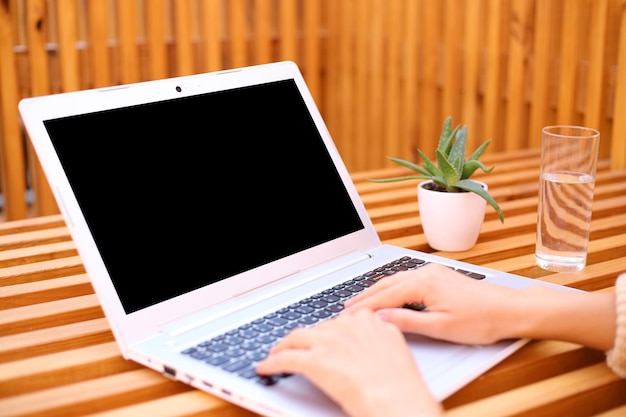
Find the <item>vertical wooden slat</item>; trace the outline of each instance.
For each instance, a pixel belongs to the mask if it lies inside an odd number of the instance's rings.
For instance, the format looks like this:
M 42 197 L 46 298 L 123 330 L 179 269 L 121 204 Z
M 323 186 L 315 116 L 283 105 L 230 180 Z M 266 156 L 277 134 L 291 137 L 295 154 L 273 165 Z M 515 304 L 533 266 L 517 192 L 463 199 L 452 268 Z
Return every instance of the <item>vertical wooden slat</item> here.
M 77 40 L 77 9 L 76 0 L 58 0 L 56 13 L 58 18 L 59 46 L 59 52 L 61 63 L 61 78 L 62 90 L 66 92 L 80 90 L 80 77 L 78 61 Z
M 488 0 L 487 6 L 486 49 L 485 55 L 484 78 L 483 135 L 485 139 L 491 138 L 493 142 L 490 146 L 490 151 L 502 148 L 504 148 L 504 138 L 499 135 L 499 122 L 501 118 L 500 114 L 502 111 L 502 76 L 503 72 L 501 54 L 502 22 L 502 4 L 501 0 Z
M 254 16 L 254 32 L 253 41 L 254 63 L 258 64 L 267 63 L 273 61 L 272 46 L 272 12 L 270 0 L 255 0 L 253 4 Z M 311 4 L 311 2 L 307 2 L 307 4 Z
M 384 18 L 385 0 L 370 0 L 369 4 L 371 8 L 369 12 L 369 19 L 370 23 L 369 58 L 367 66 L 368 72 L 368 82 L 369 88 L 367 101 L 369 104 L 366 115 L 367 123 L 367 137 L 360 139 L 369 154 L 367 161 L 359 165 L 356 169 L 363 169 L 370 164 L 385 164 L 385 156 L 382 138 L 384 133 L 382 129 L 384 105 L 384 73 L 385 65 L 383 52 L 384 50 Z
M 603 97 L 605 53 L 608 5 L 608 0 L 592 0 L 589 5 L 591 9 L 589 16 L 591 20 L 589 41 L 590 45 L 589 49 L 590 53 L 587 81 L 586 85 L 580 87 L 585 87 L 584 105 L 584 117 L 583 122 L 585 126 L 600 129 L 602 124 L 601 119 L 604 108 Z M 604 144 L 601 139 L 601 146 Z
M 403 10 L 401 0 L 387 0 L 386 21 L 387 44 L 385 60 L 387 73 L 386 77 L 384 121 L 385 128 L 384 135 L 384 151 L 386 155 L 396 156 L 401 153 L 400 142 L 399 138 L 400 134 L 399 120 L 401 99 L 400 96 L 401 87 L 400 54 L 400 45 L 402 41 L 402 21 L 401 17 Z
M 321 64 L 320 38 L 321 34 L 320 25 L 321 27 L 321 12 L 322 2 L 317 1 L 313 2 L 309 1 L 303 3 L 304 24 L 303 22 L 304 40 L 304 54 L 303 59 L 304 67 L 303 71 L 309 88 L 314 99 L 317 103 L 321 104 L 321 97 L 322 93 L 321 78 L 322 71 Z
M 169 77 L 168 69 L 167 50 L 165 23 L 165 0 L 150 0 L 149 5 L 143 7 L 146 18 L 147 49 L 148 59 L 148 67 L 147 72 L 149 79 L 160 79 Z
M 26 31 L 29 48 L 28 53 L 30 64 L 30 73 L 31 95 L 36 96 L 50 94 L 49 71 L 48 55 L 46 50 L 47 28 L 47 3 L 43 0 L 27 0 L 27 12 Z M 27 145 L 27 152 L 31 177 L 31 188 L 34 196 L 33 207 L 33 215 L 46 215 L 58 213 L 58 209 L 47 180 L 32 148 L 32 144 L 28 140 Z
M 506 120 L 505 141 L 507 150 L 521 149 L 526 146 L 527 135 L 527 126 L 525 122 L 528 113 L 525 99 L 527 80 L 527 70 L 526 53 L 530 48 L 531 39 L 529 35 L 532 19 L 532 3 L 526 0 L 513 0 L 511 4 L 511 24 L 509 36 L 509 53 L 508 60 L 507 91 Z
M 120 61 L 120 78 L 122 84 L 139 82 L 139 63 L 137 39 L 137 26 L 136 3 L 132 1 L 118 0 L 117 4 L 118 10 L 119 39 Z
M 13 54 L 15 21 L 10 20 L 15 12 L 8 8 L 9 4 L 5 2 L 0 2 L 0 113 L 2 117 L 0 121 L 1 133 L 0 142 L 1 146 L 0 153 L 1 161 L 2 191 L 4 199 L 4 208 L 5 218 L 9 220 L 26 218 L 28 214 L 25 198 L 26 187 L 24 154 L 17 107 L 19 99 L 18 90 L 15 58 Z
M 559 74 L 559 80 L 557 120 L 557 124 L 578 124 L 576 118 L 576 110 L 575 106 L 576 102 L 576 87 L 578 71 L 580 43 L 584 40 L 580 38 L 580 13 L 579 0 L 565 0 L 564 5 L 564 9 L 562 18 L 563 22 L 561 37 L 561 44 Z
M 611 168 L 626 169 L 626 6 L 623 4 L 621 12 L 621 23 L 618 42 L 619 46 L 617 68 L 615 102 L 613 116 L 613 125 L 611 145 Z
M 471 152 L 485 140 L 478 136 L 479 131 L 478 122 L 479 70 L 481 54 L 481 31 L 480 29 L 483 24 L 482 13 L 482 0 L 473 0 L 466 2 L 465 9 L 463 40 L 465 44 L 464 53 L 462 77 L 463 90 L 461 99 L 462 109 L 460 122 L 468 126 L 468 134 L 467 143 L 468 151 Z
M 228 32 L 230 45 L 228 53 L 231 58 L 229 65 L 230 68 L 242 67 L 248 65 L 247 56 L 246 39 L 247 33 L 246 18 L 246 10 L 247 5 L 245 0 L 230 0 L 228 4 L 229 19 L 228 20 L 229 28 Z
M 405 12 L 403 22 L 405 38 L 404 58 L 402 71 L 405 79 L 404 87 L 402 91 L 401 105 L 401 125 L 402 129 L 400 133 L 401 139 L 399 157 L 405 159 L 411 159 L 415 156 L 413 153 L 417 147 L 417 127 L 419 107 L 418 94 L 419 65 L 417 52 L 420 20 L 420 10 L 418 6 L 418 2 L 414 0 L 405 0 L 404 5 Z
M 545 126 L 549 124 L 550 118 L 551 84 L 550 86 L 551 72 L 556 59 L 551 48 L 552 40 L 555 35 L 556 20 L 561 18 L 554 13 L 554 0 L 536 1 L 535 24 L 534 55 L 533 69 L 533 87 L 531 95 L 531 109 L 529 135 L 529 146 L 534 147 L 539 147 L 541 143 L 541 129 Z
M 90 54 L 90 71 L 93 81 L 94 88 L 109 86 L 112 84 L 111 71 L 111 62 L 109 54 L 108 39 L 107 31 L 108 27 L 108 9 L 106 0 L 93 0 L 88 3 L 89 24 L 88 28 L 89 32 L 89 38 L 88 47 Z
M 336 34 L 339 30 L 338 23 L 339 19 L 338 14 L 342 6 L 343 2 L 331 1 L 326 4 L 327 6 L 323 17 L 326 22 L 326 30 L 327 34 L 325 44 L 323 58 L 325 62 L 326 73 L 323 82 L 323 88 L 325 92 L 330 92 L 322 96 L 322 102 L 323 116 L 329 131 L 333 137 L 338 148 L 341 149 L 338 139 L 338 117 L 337 112 L 338 104 L 335 95 L 330 93 L 335 91 L 339 84 L 338 69 L 337 60 L 334 58 L 338 56 L 338 43 Z M 349 166 L 347 155 L 343 155 L 345 164 Z
M 224 64 L 222 58 L 223 51 L 222 36 L 222 32 L 223 28 L 221 11 L 222 11 L 220 0 L 203 0 L 201 8 L 202 12 L 202 23 L 200 26 L 203 39 L 205 61 L 204 70 L 208 72 L 220 70 L 224 68 Z
M 353 81 L 351 69 L 353 56 L 352 43 L 352 35 L 353 12 L 355 5 L 353 1 L 343 2 L 339 16 L 338 24 L 341 29 L 339 36 L 338 53 L 340 54 L 336 58 L 338 62 L 338 76 L 341 81 L 336 92 L 338 100 L 338 105 L 337 110 L 341 123 L 335 135 L 342 147 L 342 154 L 347 156 L 349 161 L 354 153 L 355 146 L 363 146 L 363 140 L 366 138 L 357 138 L 353 136 L 353 118 L 349 117 L 353 114 L 354 105 L 353 86 Z
M 353 13 L 355 18 L 354 31 L 354 69 L 355 73 L 353 87 L 354 85 L 353 94 L 355 103 L 354 112 L 354 134 L 356 138 L 361 138 L 361 142 L 353 150 L 353 154 L 352 158 L 354 162 L 352 166 L 356 168 L 367 166 L 369 162 L 367 159 L 369 154 L 365 139 L 368 138 L 368 120 L 367 116 L 370 103 L 369 91 L 371 86 L 368 74 L 368 69 L 369 53 L 371 49 L 369 43 L 369 39 L 372 28 L 369 21 L 371 9 L 367 0 L 362 2 L 355 2 Z
M 451 115 L 454 123 L 461 123 L 461 98 L 462 79 L 464 68 L 460 46 L 463 38 L 463 30 L 464 0 L 445 0 L 443 3 L 445 9 L 443 23 L 444 36 L 443 53 L 442 111 L 442 120 L 449 115 Z
M 181 76 L 193 74 L 195 72 L 193 43 L 192 32 L 192 17 L 190 0 L 178 0 L 173 2 L 174 8 L 174 17 L 175 47 L 176 67 L 176 75 Z
M 429 0 L 421 0 L 420 4 L 423 11 L 421 28 L 423 28 L 423 45 L 420 60 L 422 64 L 422 85 L 420 97 L 419 121 L 420 127 L 417 146 L 428 155 L 433 155 L 438 141 L 439 135 L 443 121 L 438 94 L 438 76 L 439 46 L 438 41 L 440 37 L 439 30 L 441 26 L 441 2 L 433 2 Z
M 297 30 L 298 18 L 296 4 L 296 0 L 279 0 L 279 18 L 280 56 L 279 60 L 289 60 L 298 62 L 297 47 Z

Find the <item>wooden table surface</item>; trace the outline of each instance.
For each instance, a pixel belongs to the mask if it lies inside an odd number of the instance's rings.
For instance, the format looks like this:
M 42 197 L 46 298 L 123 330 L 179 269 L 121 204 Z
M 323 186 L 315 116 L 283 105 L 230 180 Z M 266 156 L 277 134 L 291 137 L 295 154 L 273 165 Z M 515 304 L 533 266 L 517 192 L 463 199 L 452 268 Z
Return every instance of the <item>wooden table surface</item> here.
M 255 414 L 177 382 L 172 381 L 153 371 L 122 358 L 62 218 L 55 215 L 10 222 L 0 223 L 0 416 L 197 416 L 251 416 Z M 496 163 L 496 169 L 488 176 L 476 176 L 489 184 L 490 192 L 505 212 L 504 226 L 489 206 L 478 243 L 468 252 L 437 254 L 525 276 L 591 291 L 612 291 L 616 276 L 626 269 L 626 171 L 610 170 L 608 161 L 599 161 L 587 268 L 578 273 L 558 274 L 541 270 L 534 263 L 539 154 L 536 149 L 513 153 L 488 155 L 483 159 L 487 165 Z M 449 416 L 626 416 L 626 380 L 619 379 L 604 364 L 604 354 L 572 344 L 550 341 L 533 341 L 445 401 L 444 405 Z M 355 173 L 353 177 L 383 242 L 432 253 L 422 233 L 416 200 L 416 182 L 381 184 L 370 183 L 365 179 L 397 174 L 402 168 Z M 171 221 L 164 212 L 163 222 Z

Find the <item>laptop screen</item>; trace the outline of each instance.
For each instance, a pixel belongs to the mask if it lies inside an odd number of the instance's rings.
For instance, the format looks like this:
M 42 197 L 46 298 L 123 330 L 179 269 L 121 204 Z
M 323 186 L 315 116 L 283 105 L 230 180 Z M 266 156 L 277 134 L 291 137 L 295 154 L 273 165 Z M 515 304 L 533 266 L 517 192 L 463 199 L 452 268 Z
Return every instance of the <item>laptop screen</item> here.
M 46 128 L 127 314 L 364 228 L 293 79 L 45 121 Z

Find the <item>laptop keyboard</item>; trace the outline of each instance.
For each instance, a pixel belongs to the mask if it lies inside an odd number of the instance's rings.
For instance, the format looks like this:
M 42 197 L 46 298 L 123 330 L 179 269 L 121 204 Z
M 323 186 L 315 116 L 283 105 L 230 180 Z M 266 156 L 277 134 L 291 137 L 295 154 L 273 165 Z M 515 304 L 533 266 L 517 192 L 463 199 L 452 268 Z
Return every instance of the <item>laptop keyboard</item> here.
M 344 307 L 344 301 L 363 291 L 385 277 L 401 271 L 411 270 L 426 265 L 426 261 L 416 258 L 406 256 L 361 275 L 353 278 L 255 320 L 182 351 L 183 354 L 203 362 L 265 385 L 271 385 L 287 375 L 263 376 L 257 375 L 255 369 L 258 362 L 266 357 L 271 347 L 296 327 L 309 327 L 319 322 L 336 316 Z M 465 270 L 456 270 L 476 279 L 483 279 L 485 275 Z M 411 303 L 403 307 L 421 310 L 425 308 L 421 303 Z

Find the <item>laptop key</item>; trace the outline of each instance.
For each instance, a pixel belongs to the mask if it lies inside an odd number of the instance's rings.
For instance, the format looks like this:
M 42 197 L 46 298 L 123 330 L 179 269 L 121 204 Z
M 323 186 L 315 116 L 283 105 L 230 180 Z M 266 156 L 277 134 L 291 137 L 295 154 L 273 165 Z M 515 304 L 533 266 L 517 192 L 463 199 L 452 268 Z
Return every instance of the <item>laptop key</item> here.
M 388 276 L 401 271 L 415 269 L 427 264 L 424 260 L 406 256 L 366 273 L 362 274 L 284 307 L 203 342 L 194 347 L 185 349 L 182 353 L 211 365 L 220 367 L 228 372 L 232 372 L 246 379 L 254 379 L 263 385 L 271 386 L 290 374 L 262 376 L 256 374 L 255 365 L 267 356 L 270 348 L 295 328 L 312 326 L 318 322 L 335 316 L 344 309 L 343 301 L 363 291 Z M 403 307 L 419 311 L 425 310 L 426 306 L 421 303 L 408 303 Z M 461 272 L 475 279 L 484 279 L 484 275 L 470 271 L 461 270 Z

